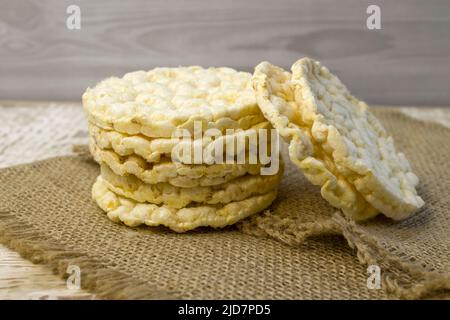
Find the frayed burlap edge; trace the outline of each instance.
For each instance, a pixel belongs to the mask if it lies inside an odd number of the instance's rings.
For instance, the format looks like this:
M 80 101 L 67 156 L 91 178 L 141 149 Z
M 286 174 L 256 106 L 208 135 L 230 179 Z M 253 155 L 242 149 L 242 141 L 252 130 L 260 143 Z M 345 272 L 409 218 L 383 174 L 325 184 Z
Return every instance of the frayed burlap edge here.
M 177 297 L 171 295 L 161 290 L 155 288 L 151 285 L 135 279 L 131 276 L 112 269 L 85 253 L 77 251 L 56 243 L 38 232 L 35 228 L 31 227 L 22 221 L 18 221 L 10 212 L 0 212 L 0 243 L 17 252 L 24 258 L 29 260 L 34 263 L 47 265 L 57 275 L 65 279 L 68 277 L 67 270 L 68 265 L 77 265 L 82 271 L 82 275 L 81 288 L 95 294 L 96 298 L 120 300 L 125 299 L 141 300 L 146 299 L 177 299 Z
M 237 229 L 246 234 L 263 238 L 266 237 L 275 239 L 290 246 L 299 246 L 306 240 L 311 237 L 329 235 L 342 235 L 340 227 L 337 223 L 330 218 L 312 222 L 298 222 L 282 218 L 275 219 L 277 220 L 264 221 L 265 212 L 263 215 L 257 222 L 249 220 L 247 220 L 237 224 Z
M 350 247 L 356 249 L 358 260 L 365 265 L 384 265 L 390 268 L 386 270 L 382 270 L 382 287 L 388 293 L 400 298 L 407 299 L 416 299 L 423 298 L 438 294 L 450 289 L 450 275 L 440 273 L 427 271 L 418 263 L 406 261 L 392 254 L 374 239 L 362 232 L 356 223 L 347 219 L 341 213 L 337 212 L 333 217 L 333 221 L 338 225 L 344 237 L 347 241 Z M 413 280 L 409 283 L 402 283 L 392 271 L 391 273 L 391 268 L 408 275 Z
M 341 212 L 336 212 L 331 218 L 318 221 L 293 224 L 290 220 L 282 219 L 269 226 L 264 224 L 244 223 L 238 224 L 238 228 L 242 233 L 264 238 L 271 238 L 291 246 L 300 246 L 309 238 L 335 234 L 343 236 L 351 248 L 355 250 L 358 261 L 365 266 L 376 265 L 381 267 L 381 288 L 394 297 L 402 299 L 418 299 L 438 295 L 450 289 L 450 276 L 434 272 L 428 272 L 418 263 L 408 262 L 391 254 L 380 244 L 359 229 L 357 224 L 343 216 Z M 398 279 L 398 273 L 403 273 L 411 279 L 409 283 Z

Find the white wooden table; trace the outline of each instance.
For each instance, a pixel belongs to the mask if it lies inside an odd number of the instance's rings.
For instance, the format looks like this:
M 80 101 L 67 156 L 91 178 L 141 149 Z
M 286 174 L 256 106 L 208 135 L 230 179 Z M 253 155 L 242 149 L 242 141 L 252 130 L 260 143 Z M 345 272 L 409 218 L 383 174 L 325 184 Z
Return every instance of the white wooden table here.
M 0 167 L 5 167 L 16 163 L 27 162 L 57 155 L 69 154 L 73 143 L 87 143 L 87 131 L 80 104 L 76 103 L 0 101 L 0 118 L 2 122 L 6 121 L 6 126 L 0 127 L 0 140 L 10 145 L 4 149 L 0 143 Z M 67 288 L 65 281 L 52 273 L 49 269 L 42 265 L 36 265 L 24 259 L 17 253 L 0 244 L 0 299 L 92 299 L 96 296 L 82 290 L 72 290 Z M 400 110 L 411 116 L 438 122 L 450 128 L 450 107 L 434 108 L 412 107 L 401 107 Z M 46 136 L 46 132 L 51 132 L 57 141 L 52 144 L 45 144 L 46 148 L 35 152 L 27 153 L 25 148 L 42 143 L 41 139 Z

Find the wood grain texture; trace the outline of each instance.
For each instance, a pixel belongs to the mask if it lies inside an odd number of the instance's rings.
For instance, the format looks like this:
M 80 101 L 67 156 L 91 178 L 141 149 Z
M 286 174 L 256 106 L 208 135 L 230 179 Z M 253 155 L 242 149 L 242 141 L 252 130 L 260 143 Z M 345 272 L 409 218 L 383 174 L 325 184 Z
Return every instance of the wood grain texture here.
M 53 274 L 46 266 L 34 264 L 27 260 L 21 258 L 19 254 L 1 245 L 0 246 L 0 300 L 10 299 L 21 300 L 60 300 L 83 299 L 95 299 L 95 295 L 82 290 L 69 289 L 65 281 Z
M 4 246 L 0 245 L 0 299 L 96 299 L 95 295 L 82 290 L 75 290 L 68 289 L 65 281 L 52 273 L 50 269 L 42 265 L 36 265 L 20 257 L 18 253 L 12 251 Z M 0 113 L 5 112 L 5 108 L 11 110 L 16 109 L 18 114 L 24 108 L 30 108 L 30 117 L 35 117 L 39 114 L 46 114 L 45 109 L 53 109 L 61 107 L 72 110 L 72 118 L 83 122 L 82 110 L 81 106 L 74 103 L 42 102 L 6 101 L 0 101 Z M 424 120 L 432 121 L 436 121 L 450 128 L 450 107 L 432 108 L 420 108 L 404 107 L 399 110 L 410 116 Z M 16 127 L 24 125 L 19 121 L 15 122 Z M 74 117 L 75 113 L 79 113 L 79 117 Z M 49 153 L 48 156 L 56 155 L 53 153 Z M 2 164 L 0 161 L 0 168 Z
M 196 64 L 207 66 L 227 66 L 250 71 L 258 62 L 265 60 L 287 67 L 298 58 L 307 55 L 321 60 L 342 78 L 354 94 L 371 103 L 387 104 L 448 105 L 450 98 L 450 0 L 400 0 L 396 1 L 380 0 L 249 0 L 245 1 L 197 0 L 184 1 L 178 0 L 91 1 L 83 0 L 17 0 L 0 2 L 0 99 L 79 99 L 85 88 L 110 75 L 121 75 L 128 71 L 152 68 L 156 66 L 172 66 Z M 378 4 L 381 8 L 382 30 L 367 30 L 366 25 L 366 9 L 369 4 Z M 71 4 L 78 4 L 81 9 L 81 30 L 67 30 L 66 25 L 66 7 Z

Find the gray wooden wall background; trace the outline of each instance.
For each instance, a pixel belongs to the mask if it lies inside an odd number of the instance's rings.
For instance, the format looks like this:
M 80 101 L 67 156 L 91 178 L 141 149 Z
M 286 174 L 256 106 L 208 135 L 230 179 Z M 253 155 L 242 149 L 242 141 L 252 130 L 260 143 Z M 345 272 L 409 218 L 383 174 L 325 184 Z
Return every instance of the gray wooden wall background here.
M 354 94 L 372 103 L 419 105 L 450 105 L 450 0 L 390 0 L 385 1 L 333 0 L 139 0 L 134 1 L 114 0 L 89 1 L 65 0 L 0 0 L 0 99 L 78 100 L 85 88 L 110 75 L 119 75 L 137 69 L 148 69 L 158 66 L 172 66 L 196 64 L 207 66 L 229 66 L 250 71 L 259 61 L 266 60 L 288 68 L 297 58 L 308 55 L 321 60 L 340 76 Z M 378 4 L 381 8 L 382 30 L 367 30 L 366 25 L 366 9 L 369 4 Z M 66 7 L 75 3 L 81 7 L 81 30 L 67 30 L 66 25 Z

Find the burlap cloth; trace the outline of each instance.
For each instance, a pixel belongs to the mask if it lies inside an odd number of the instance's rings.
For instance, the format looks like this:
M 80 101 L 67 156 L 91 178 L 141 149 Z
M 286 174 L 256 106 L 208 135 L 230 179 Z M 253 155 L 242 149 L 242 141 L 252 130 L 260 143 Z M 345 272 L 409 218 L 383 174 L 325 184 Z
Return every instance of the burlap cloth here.
M 450 130 L 437 124 L 416 121 L 397 112 L 385 110 L 375 110 L 389 132 L 394 136 L 397 147 L 407 155 L 421 181 L 419 191 L 426 203 L 424 209 L 406 221 L 395 223 L 381 217 L 364 224 L 355 224 L 347 220 L 321 198 L 318 189 L 307 182 L 299 171 L 287 161 L 285 175 L 278 198 L 269 211 L 246 220 L 236 226 L 220 230 L 203 229 L 179 235 L 162 228 L 130 228 L 111 222 L 90 198 L 90 188 L 99 171 L 98 167 L 89 157 L 80 155 L 55 158 L 0 170 L 0 241 L 34 262 L 47 264 L 63 277 L 69 264 L 81 267 L 81 286 L 105 298 L 279 299 L 347 299 L 400 298 L 447 297 L 450 289 L 450 202 L 449 191 Z M 380 267 L 382 279 L 380 290 L 368 289 L 367 284 L 367 266 L 375 264 Z

